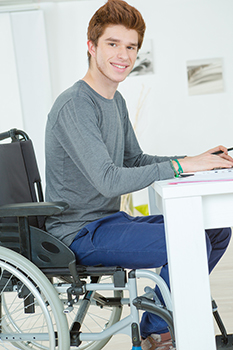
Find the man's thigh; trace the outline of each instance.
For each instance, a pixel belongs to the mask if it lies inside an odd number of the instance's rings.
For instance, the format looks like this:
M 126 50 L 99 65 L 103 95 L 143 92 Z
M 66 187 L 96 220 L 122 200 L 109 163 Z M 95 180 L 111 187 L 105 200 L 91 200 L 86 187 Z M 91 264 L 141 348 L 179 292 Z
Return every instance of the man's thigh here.
M 161 266 L 167 263 L 167 257 L 163 216 L 133 217 L 121 212 L 100 220 L 100 224 L 91 225 L 87 225 L 85 230 L 75 238 L 70 247 L 75 253 L 80 263 L 87 265 L 94 265 L 101 264 L 105 266 L 120 266 L 128 268 L 152 268 Z

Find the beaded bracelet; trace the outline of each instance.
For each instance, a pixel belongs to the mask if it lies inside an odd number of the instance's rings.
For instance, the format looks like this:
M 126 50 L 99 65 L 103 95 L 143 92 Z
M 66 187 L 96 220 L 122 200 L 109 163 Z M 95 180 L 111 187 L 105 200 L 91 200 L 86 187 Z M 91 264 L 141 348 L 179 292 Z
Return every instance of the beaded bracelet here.
M 173 160 L 178 164 L 178 174 L 184 173 L 183 172 L 183 170 L 178 160 L 176 159 Z
M 179 177 L 179 175 L 174 166 L 172 160 L 170 160 L 171 166 L 174 172 L 175 176 L 175 177 Z

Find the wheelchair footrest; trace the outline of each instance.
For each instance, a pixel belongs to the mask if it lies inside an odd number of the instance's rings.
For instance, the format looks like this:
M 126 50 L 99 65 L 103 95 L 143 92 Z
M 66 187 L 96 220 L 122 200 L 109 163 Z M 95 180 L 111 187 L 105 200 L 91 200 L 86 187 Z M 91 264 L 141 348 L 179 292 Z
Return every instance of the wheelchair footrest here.
M 174 345 L 175 345 L 175 341 L 174 330 L 172 312 L 168 310 L 164 307 L 162 306 L 158 306 L 154 301 L 143 296 L 139 296 L 141 297 L 136 297 L 133 301 L 133 305 L 139 310 L 144 310 L 159 316 L 160 317 L 167 323 Z
M 171 312 L 166 309 L 165 307 L 156 305 L 156 304 L 154 301 L 142 296 L 141 296 L 139 297 L 138 297 L 133 300 L 133 304 L 138 310 L 142 310 L 150 312 L 155 314 L 163 318 L 167 323 L 173 327 L 173 320 Z
M 233 350 L 233 334 L 229 334 L 228 336 L 227 334 L 227 339 L 226 339 L 221 335 L 217 335 L 216 337 L 216 341 L 217 349 L 224 349 Z

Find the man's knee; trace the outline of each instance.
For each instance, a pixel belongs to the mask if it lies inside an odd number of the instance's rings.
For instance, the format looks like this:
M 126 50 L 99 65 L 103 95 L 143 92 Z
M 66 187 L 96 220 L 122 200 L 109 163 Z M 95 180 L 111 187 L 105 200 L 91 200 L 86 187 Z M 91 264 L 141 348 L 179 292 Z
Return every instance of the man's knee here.
M 231 239 L 232 233 L 232 231 L 230 227 L 226 228 L 223 228 L 221 234 L 220 242 L 224 244 L 225 246 L 226 247 L 227 247 Z
M 206 230 L 207 236 L 210 242 L 213 247 L 225 248 L 227 247 L 229 243 L 231 238 L 232 232 L 231 228 L 227 227 L 226 228 L 212 229 Z

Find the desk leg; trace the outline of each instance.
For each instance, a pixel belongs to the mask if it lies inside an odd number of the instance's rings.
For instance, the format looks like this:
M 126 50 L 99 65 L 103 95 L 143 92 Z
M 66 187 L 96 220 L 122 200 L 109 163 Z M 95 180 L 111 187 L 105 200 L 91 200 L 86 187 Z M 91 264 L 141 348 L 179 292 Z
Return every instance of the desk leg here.
M 192 197 L 190 198 L 167 199 L 163 202 L 169 266 L 171 287 L 174 312 L 175 332 L 176 336 L 177 350 L 216 350 L 214 334 L 214 329 L 211 305 L 211 298 L 208 271 L 205 236 L 204 232 L 202 208 L 202 201 L 201 197 Z

